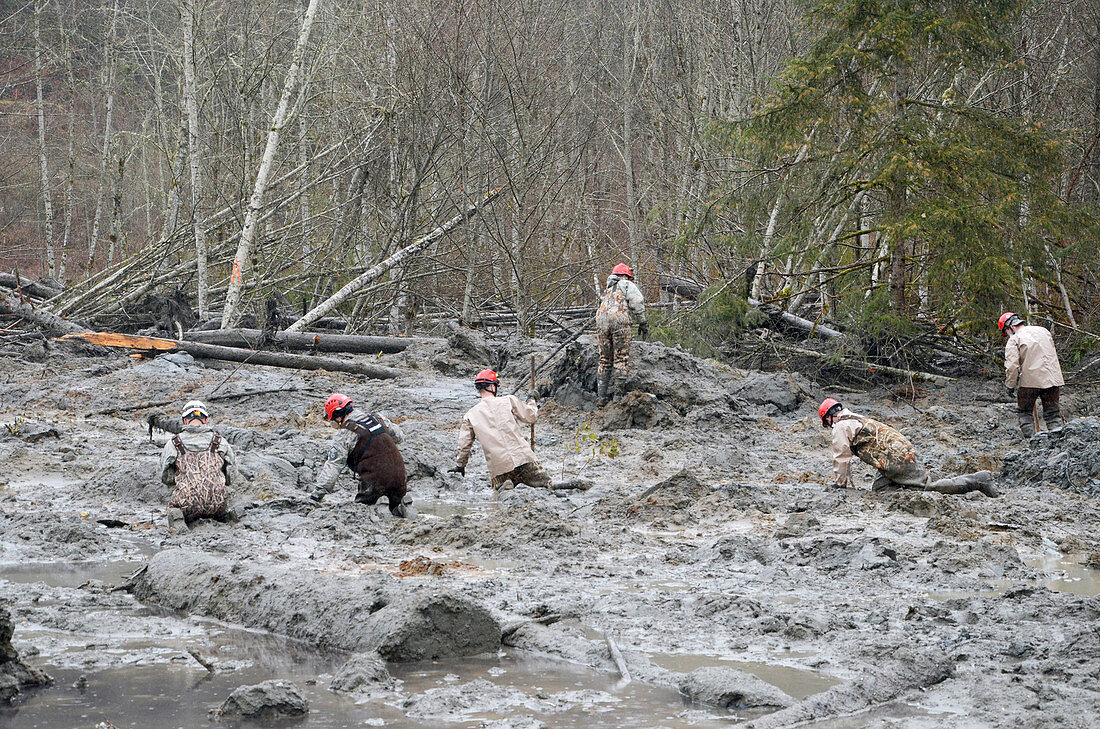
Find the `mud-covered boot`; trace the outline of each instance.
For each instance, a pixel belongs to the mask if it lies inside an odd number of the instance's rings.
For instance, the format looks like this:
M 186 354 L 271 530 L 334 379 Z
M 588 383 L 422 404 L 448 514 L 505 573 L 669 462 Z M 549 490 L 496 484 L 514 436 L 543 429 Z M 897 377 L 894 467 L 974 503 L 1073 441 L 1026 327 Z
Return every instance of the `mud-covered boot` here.
M 895 485 L 893 481 L 888 477 L 881 474 L 872 481 L 871 490 L 873 492 L 880 492 L 894 487 Z
M 600 407 L 605 406 L 609 401 L 609 390 L 612 373 L 609 369 L 608 371 L 598 372 L 597 377 L 597 402 Z
M 1018 410 L 1018 423 L 1024 439 L 1029 440 L 1035 434 L 1036 426 L 1033 413 L 1030 411 L 1024 411 Z
M 320 504 L 328 492 L 321 489 L 316 489 L 310 494 L 309 498 L 315 503 Z
M 1046 427 L 1048 431 L 1060 431 L 1064 424 L 1059 406 L 1051 407 L 1043 407 L 1043 415 Z
M 185 532 L 189 531 L 189 527 L 186 521 L 183 511 L 179 508 L 172 507 L 168 510 L 167 515 L 169 529 L 174 532 Z

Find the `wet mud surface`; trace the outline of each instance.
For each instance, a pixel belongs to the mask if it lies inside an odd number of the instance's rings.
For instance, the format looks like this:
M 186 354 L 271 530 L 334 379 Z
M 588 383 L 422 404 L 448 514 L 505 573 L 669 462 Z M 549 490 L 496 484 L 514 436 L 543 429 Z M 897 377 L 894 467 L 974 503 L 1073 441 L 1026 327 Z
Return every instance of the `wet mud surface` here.
M 593 489 L 552 494 L 523 487 L 494 496 L 477 448 L 464 479 L 450 473 L 458 421 L 476 401 L 468 380 L 482 365 L 439 344 L 381 358 L 408 374 L 387 382 L 259 367 L 223 367 L 174 356 L 151 361 L 59 351 L 41 364 L 0 357 L 0 431 L 0 587 L 15 624 L 13 645 L 24 660 L 52 674 L 54 685 L 25 691 L 0 716 L 3 726 L 198 726 L 235 688 L 271 679 L 293 680 L 309 701 L 309 714 L 294 726 L 690 727 L 810 725 L 824 727 L 1094 727 L 1100 714 L 1100 597 L 1097 480 L 1098 425 L 1090 417 L 1024 445 L 994 382 L 959 382 L 901 403 L 885 389 L 841 397 L 851 408 L 901 427 L 936 478 L 990 467 L 998 476 L 1001 499 L 916 492 L 870 493 L 871 468 L 855 464 L 856 489 L 832 490 L 827 436 L 814 412 L 824 390 L 800 375 L 740 371 L 650 343 L 636 343 L 636 396 L 595 412 L 582 386 L 595 362 L 579 347 L 547 375 L 535 451 L 555 479 L 589 478 Z M 149 431 L 145 418 L 159 402 L 169 414 L 193 396 L 211 401 L 212 422 L 237 451 L 244 480 L 234 498 L 246 509 L 239 523 L 198 522 L 190 532 L 170 533 L 164 512 L 170 491 L 158 481 L 157 458 L 168 434 Z M 424 594 L 460 595 L 503 627 L 499 647 L 485 654 L 385 664 L 383 680 L 349 691 L 331 689 L 371 617 Z M 350 475 L 319 507 L 306 499 L 331 433 L 322 419 L 321 398 L 335 389 L 400 423 L 414 509 L 406 521 L 355 503 Z M 259 581 L 312 586 L 279 594 L 265 619 L 238 602 Z M 552 343 L 504 345 L 507 390 L 521 383 L 531 354 L 550 350 Z M 376 596 L 338 620 L 322 599 L 347 584 Z M 189 553 L 202 554 L 175 579 L 154 569 Z M 619 648 L 633 682 L 621 682 L 607 639 Z

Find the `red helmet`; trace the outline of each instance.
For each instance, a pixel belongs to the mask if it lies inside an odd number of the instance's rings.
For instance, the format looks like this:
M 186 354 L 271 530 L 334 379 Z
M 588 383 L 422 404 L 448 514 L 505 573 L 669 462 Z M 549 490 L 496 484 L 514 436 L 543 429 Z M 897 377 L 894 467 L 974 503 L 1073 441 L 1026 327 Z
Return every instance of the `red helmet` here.
M 327 398 L 324 407 L 327 420 L 332 420 L 336 412 L 343 410 L 352 404 L 353 401 L 347 395 L 340 393 L 334 393 Z
M 998 319 L 998 329 L 1004 333 L 1005 327 L 1008 326 L 1015 326 L 1020 323 L 1022 323 L 1022 319 L 1013 312 L 1006 312 Z
M 476 388 L 481 389 L 490 385 L 499 385 L 499 379 L 497 373 L 490 369 L 483 369 L 475 376 L 474 383 Z
M 826 418 L 834 409 L 838 409 L 842 407 L 840 402 L 832 398 L 827 398 L 819 405 L 818 412 L 820 418 L 821 418 L 823 427 L 827 427 Z
M 623 262 L 615 266 L 612 271 L 612 275 L 623 275 L 630 279 L 634 278 L 633 272 L 631 267 Z

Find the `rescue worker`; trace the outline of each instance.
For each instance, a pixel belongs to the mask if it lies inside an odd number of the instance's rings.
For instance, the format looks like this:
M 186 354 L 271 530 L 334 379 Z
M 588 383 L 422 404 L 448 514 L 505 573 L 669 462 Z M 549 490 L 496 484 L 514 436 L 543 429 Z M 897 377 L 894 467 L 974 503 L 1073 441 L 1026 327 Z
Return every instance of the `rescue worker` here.
M 327 398 L 324 405 L 325 417 L 339 430 L 332 440 L 324 463 L 315 481 L 315 487 L 309 498 L 318 503 L 334 489 L 338 475 L 346 465 L 359 480 L 355 502 L 373 506 L 380 497 L 387 497 L 390 514 L 400 518 L 406 517 L 405 498 L 407 487 L 407 476 L 404 461 L 397 447 L 404 439 L 401 429 L 382 414 L 355 410 L 352 399 L 343 393 L 334 393 Z
M 480 401 L 464 415 L 460 428 L 456 464 L 450 471 L 464 475 L 475 438 L 480 442 L 484 453 L 493 489 L 497 491 L 511 489 L 517 484 L 523 483 L 533 487 L 551 488 L 550 477 L 537 461 L 530 444 L 521 431 L 520 423 L 532 424 L 537 420 L 538 407 L 533 397 L 525 402 L 513 395 L 497 397 L 499 378 L 495 371 L 486 368 L 476 375 L 474 385 L 480 396 Z
M 1010 395 L 1016 397 L 1018 422 L 1024 438 L 1029 439 L 1037 430 L 1034 408 L 1037 399 L 1041 399 L 1045 425 L 1048 430 L 1061 429 L 1063 422 L 1060 407 L 1060 388 L 1065 384 L 1051 333 L 1044 327 L 1026 324 L 1021 318 L 1012 312 L 1006 312 L 998 319 L 998 327 L 1007 338 L 1005 349 L 1006 387 Z
M 231 445 L 211 429 L 207 408 L 201 401 L 192 400 L 185 405 L 181 416 L 182 430 L 165 444 L 160 461 L 161 480 L 164 484 L 174 487 L 168 510 L 169 527 L 173 529 L 186 529 L 189 524 L 199 518 L 224 519 L 231 516 L 229 508 L 229 487 L 239 481 L 235 456 Z
M 876 469 L 881 473 L 872 484 L 871 491 L 879 491 L 894 487 L 913 488 L 949 494 L 960 494 L 977 490 L 990 497 L 998 496 L 991 473 L 986 471 L 933 481 L 918 461 L 914 447 L 899 431 L 883 423 L 854 413 L 833 398 L 827 398 L 819 406 L 818 413 L 824 427 L 832 429 L 832 445 L 834 480 L 833 488 L 847 488 L 850 484 L 850 465 L 853 454 Z
M 633 271 L 629 265 L 620 262 L 613 269 L 606 282 L 595 317 L 599 352 L 599 361 L 597 375 L 597 399 L 601 406 L 610 401 L 614 392 L 616 375 L 621 380 L 625 379 L 629 366 L 632 321 L 638 324 L 640 337 L 643 341 L 649 336 L 645 308 L 645 300 L 640 290 L 633 282 Z

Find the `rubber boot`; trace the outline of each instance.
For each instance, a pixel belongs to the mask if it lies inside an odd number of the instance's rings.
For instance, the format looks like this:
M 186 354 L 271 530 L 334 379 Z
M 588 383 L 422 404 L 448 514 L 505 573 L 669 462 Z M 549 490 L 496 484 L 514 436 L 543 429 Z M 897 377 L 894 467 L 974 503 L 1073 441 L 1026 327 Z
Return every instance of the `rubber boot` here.
M 894 483 L 886 476 L 881 474 L 872 482 L 871 489 L 872 492 L 879 492 L 893 487 Z
M 1061 413 L 1060 407 L 1056 406 L 1052 408 L 1043 407 L 1043 417 L 1048 431 L 1060 431 L 1064 424 Z
M 941 479 L 934 482 L 927 486 L 925 490 L 954 495 L 962 494 L 977 490 L 990 497 L 996 497 L 1000 495 L 995 487 L 991 472 L 984 470 L 976 473 Z
M 597 402 L 601 408 L 609 402 L 609 397 L 608 393 L 612 372 L 611 370 L 600 372 L 597 373 Z
M 1018 423 L 1022 434 L 1025 440 L 1029 440 L 1035 434 L 1036 426 L 1032 411 L 1022 411 L 1018 410 Z
M 186 532 L 190 530 L 188 526 L 182 509 L 172 507 L 167 511 L 168 528 L 174 532 Z

